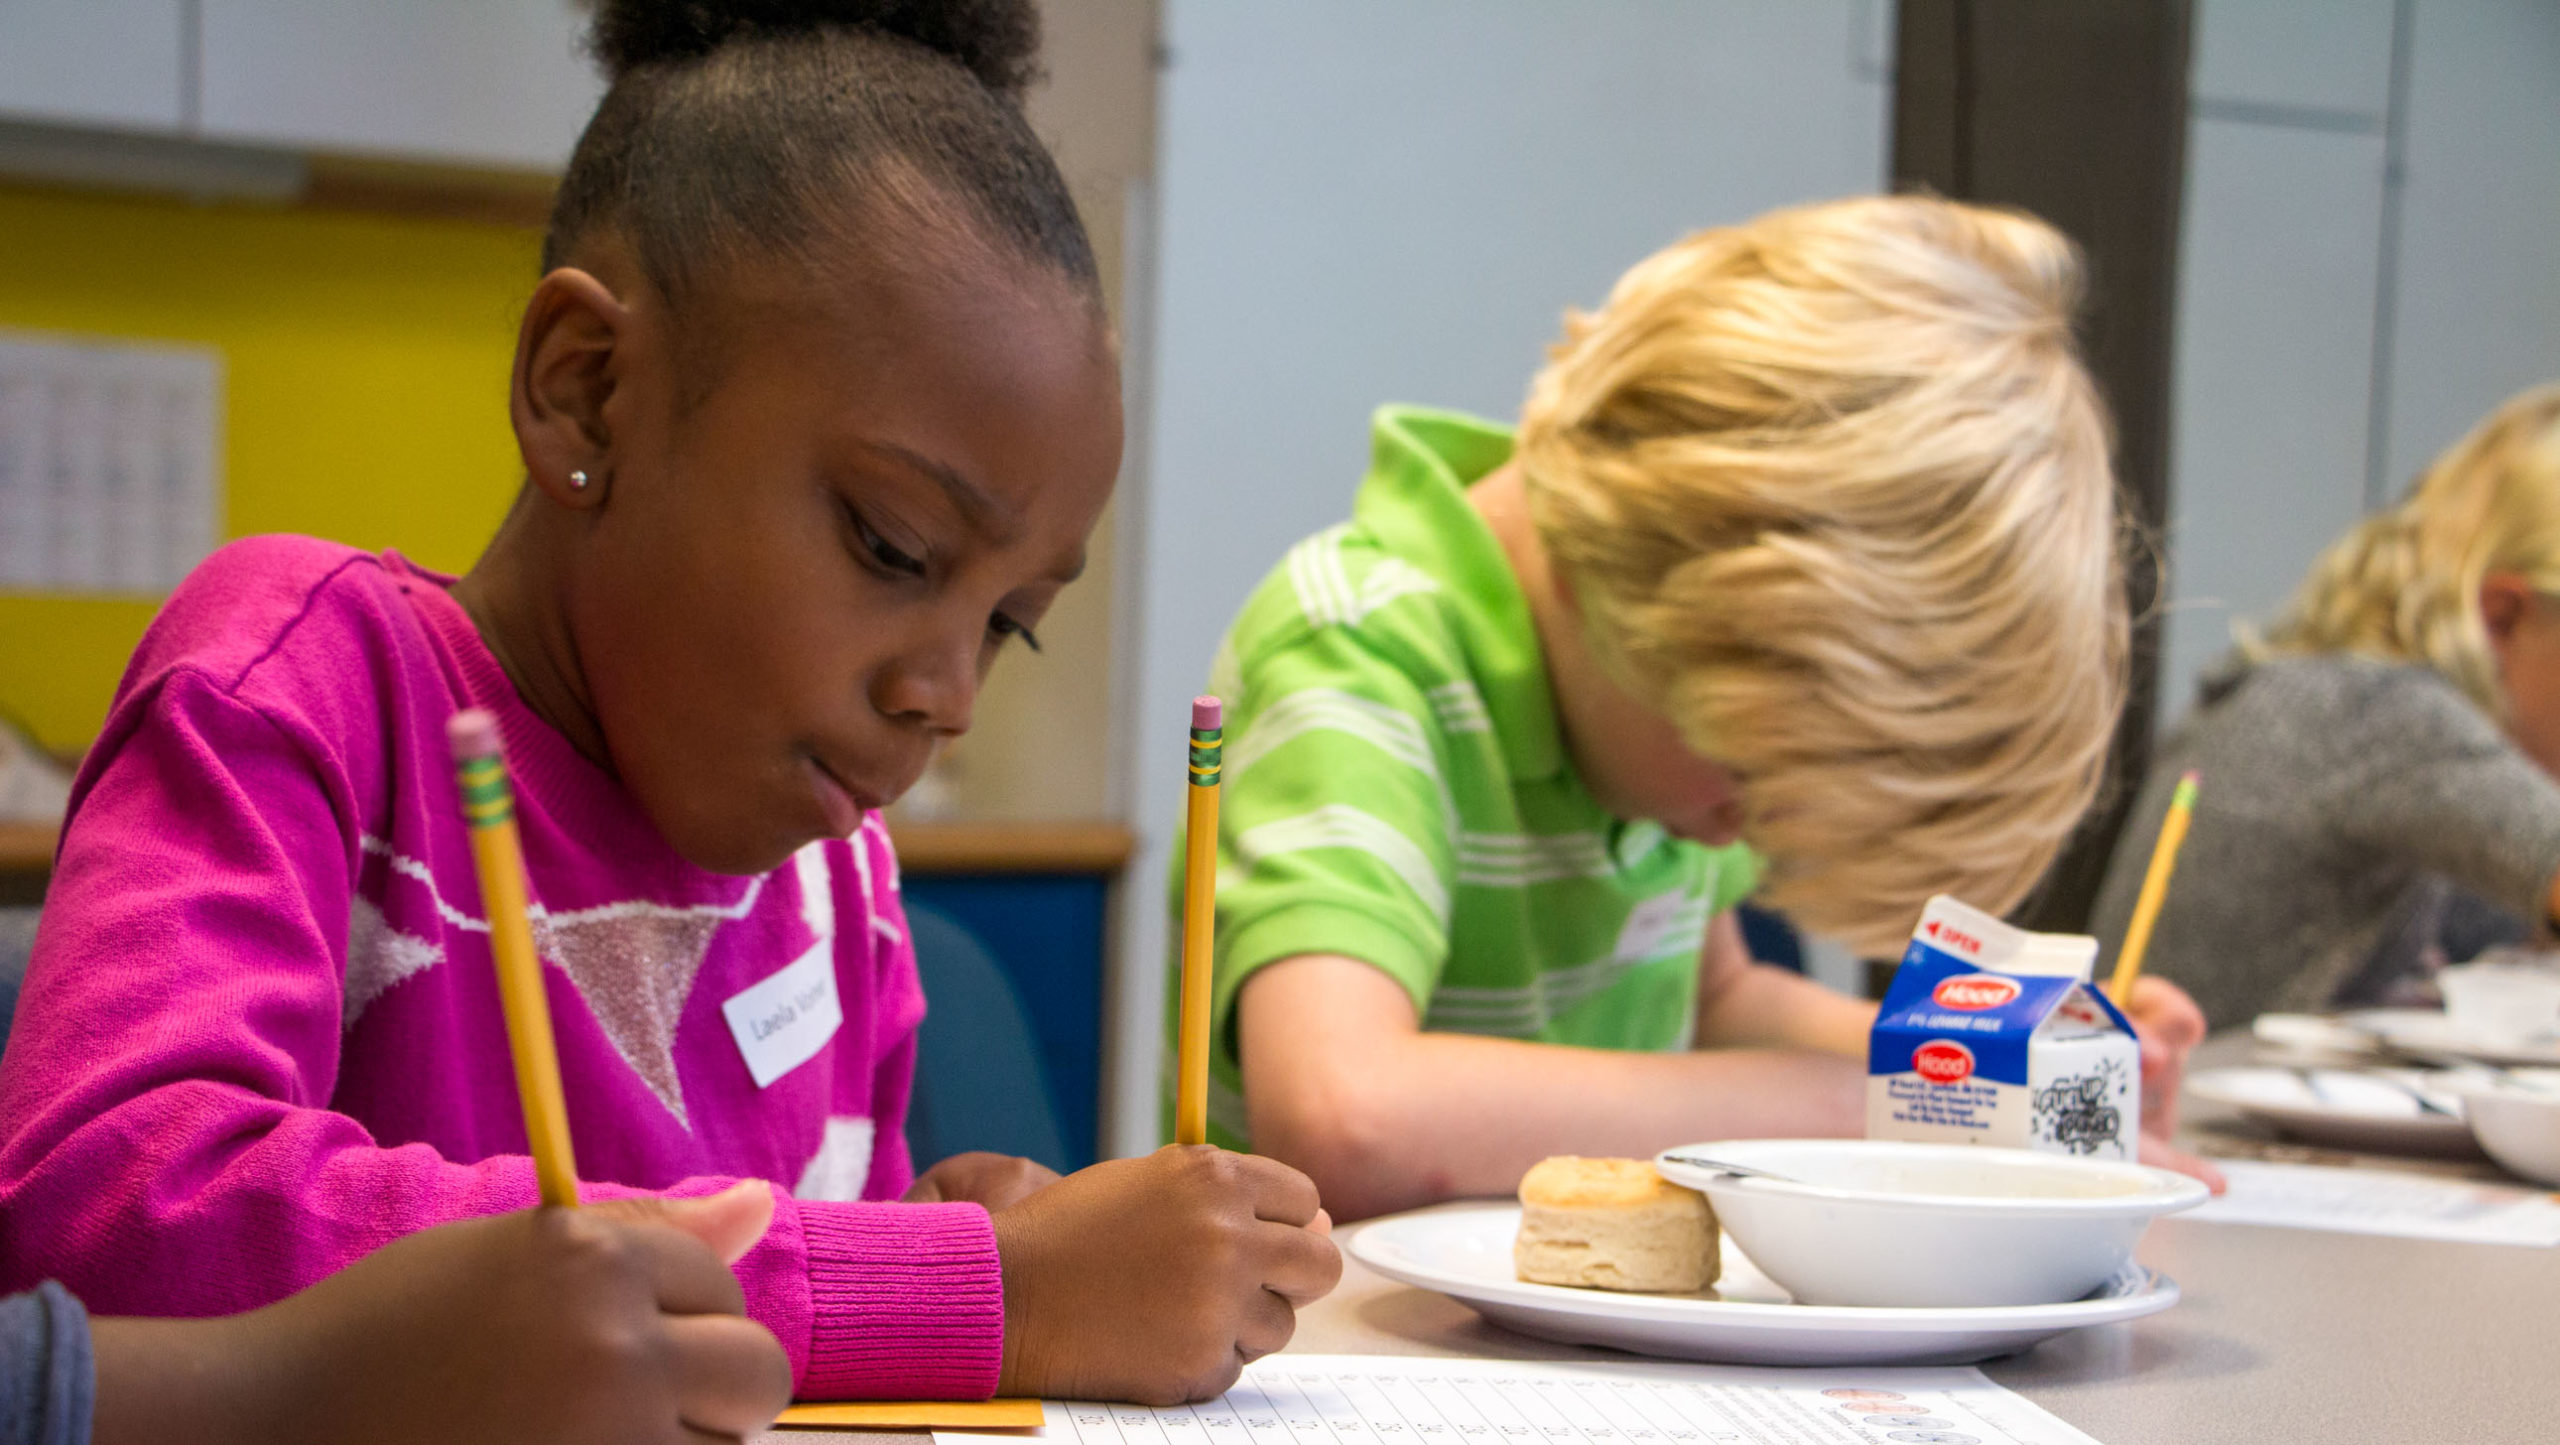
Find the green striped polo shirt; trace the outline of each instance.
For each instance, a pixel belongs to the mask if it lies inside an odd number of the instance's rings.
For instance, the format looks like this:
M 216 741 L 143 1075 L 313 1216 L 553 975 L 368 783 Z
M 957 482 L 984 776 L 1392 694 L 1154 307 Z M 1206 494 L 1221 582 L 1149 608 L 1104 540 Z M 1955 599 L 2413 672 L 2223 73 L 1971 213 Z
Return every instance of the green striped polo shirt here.
M 1758 868 L 1747 848 L 1698 846 L 1605 813 L 1569 764 L 1528 603 L 1498 541 L 1464 492 L 1510 457 L 1509 430 L 1468 416 L 1410 407 L 1384 407 L 1373 418 L 1373 460 L 1349 521 L 1300 542 L 1254 592 L 1218 650 L 1210 690 L 1227 701 L 1220 831 L 1210 1135 L 1227 1148 L 1247 1146 L 1232 1019 L 1239 987 L 1258 967 L 1299 954 L 1341 954 L 1368 961 L 1405 987 L 1427 1029 L 1626 1050 L 1683 1049 L 1691 1037 L 1699 957 L 1708 920 L 1749 893 Z M 1175 850 L 1172 897 L 1179 917 L 1181 850 Z

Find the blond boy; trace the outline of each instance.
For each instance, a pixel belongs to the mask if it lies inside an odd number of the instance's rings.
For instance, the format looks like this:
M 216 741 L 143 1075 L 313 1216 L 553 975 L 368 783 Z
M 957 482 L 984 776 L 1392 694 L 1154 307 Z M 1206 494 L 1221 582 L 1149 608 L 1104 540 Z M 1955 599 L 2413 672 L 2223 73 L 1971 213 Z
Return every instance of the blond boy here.
M 1221 650 L 1212 686 L 1230 705 L 1215 1010 L 1213 1135 L 1303 1168 L 1342 1218 L 1510 1188 L 1547 1154 L 1628 1154 L 1724 1135 L 1856 1133 L 1869 1005 L 1750 960 L 1730 908 L 1749 893 L 1865 950 L 1893 952 L 1932 891 L 2005 910 L 2032 887 L 2092 797 L 2124 690 L 2127 626 L 2104 410 L 2070 340 L 2079 269 L 2067 240 L 2022 216 L 1907 196 L 1809 206 L 1687 238 L 1628 272 L 1598 314 L 1576 317 L 1533 387 L 1517 432 L 1449 413 L 1383 408 L 1353 520 L 1300 543 L 1250 600 Z M 2154 1084 L 2168 1084 L 2202 1023 L 2176 989 L 2154 984 L 2135 1000 Z

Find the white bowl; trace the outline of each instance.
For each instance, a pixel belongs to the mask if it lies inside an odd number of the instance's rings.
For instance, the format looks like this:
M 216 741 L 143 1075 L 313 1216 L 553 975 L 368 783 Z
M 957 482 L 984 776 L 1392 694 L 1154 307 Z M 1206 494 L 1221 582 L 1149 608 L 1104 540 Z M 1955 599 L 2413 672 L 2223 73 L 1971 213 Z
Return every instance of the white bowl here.
M 2514 1174 L 2543 1184 L 2560 1186 L 2560 1069 L 2513 1069 L 2505 1072 L 2505 1078 L 2466 1082 L 2454 1086 L 2465 1096 L 2466 1114 L 2478 1143 L 2496 1162 Z
M 2118 1272 L 2152 1218 L 2204 1203 L 2209 1191 L 2198 1181 L 2145 1166 L 2010 1149 L 1883 1140 L 1723 1140 L 1669 1150 L 1655 1162 L 1666 1179 L 1707 1193 L 1724 1229 L 1759 1268 L 1803 1304 L 1926 1308 L 2049 1304 L 2081 1298 Z M 1673 1162 L 1682 1153 L 1775 1171 L 1798 1183 L 1730 1176 Z
M 2560 970 L 2538 963 L 2492 960 L 2446 967 L 2435 978 L 2444 999 L 2446 1013 L 2461 1030 L 2485 1039 L 2514 1040 L 2547 1037 L 2560 1029 Z

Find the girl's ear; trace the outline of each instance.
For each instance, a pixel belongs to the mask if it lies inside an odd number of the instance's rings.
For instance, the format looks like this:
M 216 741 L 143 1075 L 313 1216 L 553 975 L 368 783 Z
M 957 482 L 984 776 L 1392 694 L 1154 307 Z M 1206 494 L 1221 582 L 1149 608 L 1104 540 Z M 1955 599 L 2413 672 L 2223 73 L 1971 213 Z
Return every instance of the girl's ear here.
M 2480 585 L 2478 603 L 2484 629 L 2493 649 L 2502 652 L 2531 608 L 2535 595 L 2532 585 L 2523 577 L 2513 573 L 2491 572 L 2484 576 Z
M 510 413 L 530 482 L 557 504 L 579 510 L 600 503 L 608 489 L 612 442 L 606 407 L 622 377 L 631 338 L 632 312 L 594 275 L 575 268 L 560 268 L 542 278 L 523 315 L 511 382 Z

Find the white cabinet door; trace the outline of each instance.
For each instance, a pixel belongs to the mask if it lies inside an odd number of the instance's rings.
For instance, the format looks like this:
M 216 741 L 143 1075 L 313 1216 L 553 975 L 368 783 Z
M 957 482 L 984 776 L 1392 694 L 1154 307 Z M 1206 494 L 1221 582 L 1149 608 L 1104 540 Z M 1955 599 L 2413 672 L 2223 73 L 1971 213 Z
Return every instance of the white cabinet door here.
M 2254 107 L 2259 123 L 2338 121 L 2364 115 L 2378 124 L 2389 98 L 2395 0 L 2197 0 L 2192 95 L 2200 107 Z
M 207 138 L 453 164 L 550 169 L 563 165 L 601 90 L 601 81 L 579 47 L 586 17 L 570 0 L 201 0 L 201 127 Z
M 2390 376 L 2386 483 L 2395 497 L 2431 459 L 2515 390 L 2560 377 L 2560 6 L 2546 0 L 2420 0 L 2414 11 L 2404 199 Z
M 2364 512 L 2384 174 L 2384 136 L 2199 118 L 2191 123 L 2177 322 L 2169 550 L 2171 566 L 2158 720 L 2170 724 L 2192 705 L 2196 679 L 2232 645 L 2233 622 L 2271 622 L 2319 552 Z
M 0 120 L 62 122 L 170 132 L 183 124 L 182 33 L 181 0 L 0 0 Z

